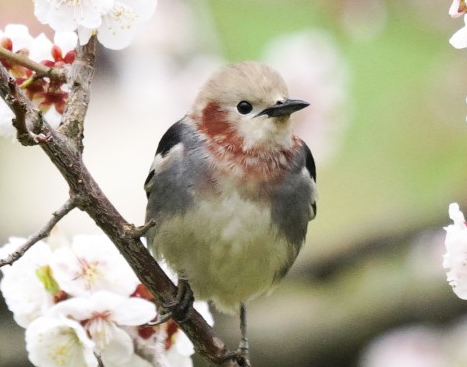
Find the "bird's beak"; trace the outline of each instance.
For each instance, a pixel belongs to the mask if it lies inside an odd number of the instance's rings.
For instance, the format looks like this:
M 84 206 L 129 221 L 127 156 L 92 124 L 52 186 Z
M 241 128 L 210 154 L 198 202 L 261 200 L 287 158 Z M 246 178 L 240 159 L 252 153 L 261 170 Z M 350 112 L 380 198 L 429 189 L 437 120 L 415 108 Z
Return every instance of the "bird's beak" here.
M 301 100 L 288 99 L 282 102 L 277 102 L 276 104 L 265 109 L 256 115 L 255 117 L 266 115 L 269 117 L 274 117 L 287 116 L 310 105 L 308 102 Z

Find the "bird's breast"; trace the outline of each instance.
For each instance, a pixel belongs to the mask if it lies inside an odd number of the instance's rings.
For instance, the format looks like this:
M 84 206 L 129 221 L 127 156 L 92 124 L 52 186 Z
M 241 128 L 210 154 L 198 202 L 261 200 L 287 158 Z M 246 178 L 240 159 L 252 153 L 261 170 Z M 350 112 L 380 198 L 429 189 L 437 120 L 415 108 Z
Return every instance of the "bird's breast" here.
M 197 201 L 184 215 L 176 215 L 161 224 L 154 240 L 158 251 L 177 272 L 188 279 L 196 295 L 200 298 L 213 300 L 219 309 L 229 311 L 236 310 L 240 302 L 245 302 L 266 291 L 272 286 L 277 276 L 294 257 L 293 250 L 284 238 L 279 235 L 279 230 L 272 220 L 270 207 L 264 202 L 247 199 L 238 190 L 226 188 L 223 192 Z

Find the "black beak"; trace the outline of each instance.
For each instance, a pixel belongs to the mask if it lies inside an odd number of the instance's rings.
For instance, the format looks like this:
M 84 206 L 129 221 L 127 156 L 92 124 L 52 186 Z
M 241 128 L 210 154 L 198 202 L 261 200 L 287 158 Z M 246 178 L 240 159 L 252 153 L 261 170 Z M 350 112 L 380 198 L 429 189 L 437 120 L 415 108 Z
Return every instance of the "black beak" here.
M 265 109 L 256 115 L 255 117 L 266 115 L 269 117 L 274 117 L 287 116 L 308 106 L 309 106 L 309 103 L 302 100 L 287 99 L 287 100 L 278 102 L 274 105 Z

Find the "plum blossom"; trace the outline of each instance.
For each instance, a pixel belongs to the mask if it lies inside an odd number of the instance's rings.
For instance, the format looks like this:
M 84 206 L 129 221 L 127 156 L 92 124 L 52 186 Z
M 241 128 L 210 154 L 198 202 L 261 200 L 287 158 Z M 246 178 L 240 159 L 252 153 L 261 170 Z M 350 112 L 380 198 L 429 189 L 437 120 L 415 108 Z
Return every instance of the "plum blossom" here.
M 157 326 L 147 324 L 158 317 L 153 296 L 137 279 L 134 273 L 107 237 L 100 235 L 87 236 L 83 235 L 75 236 L 70 243 L 59 233 L 53 232 L 49 242 L 38 242 L 13 264 L 1 268 L 3 275 L 0 287 L 7 304 L 18 324 L 26 329 L 26 342 L 30 361 L 39 367 L 61 367 L 66 366 L 95 367 L 99 364 L 95 356 L 99 355 L 106 367 L 149 367 L 153 366 L 176 367 L 192 367 L 191 356 L 194 352 L 193 345 L 173 320 Z M 25 243 L 25 238 L 11 238 L 8 244 L 0 248 L 0 258 L 4 259 Z M 212 326 L 213 320 L 206 302 L 195 302 L 194 306 Z M 174 279 L 174 275 L 167 269 L 168 275 Z
M 35 0 L 34 5 L 34 14 L 41 23 L 48 24 L 56 31 L 74 31 L 80 26 L 97 29 L 102 23 L 101 15 L 108 12 L 113 6 L 114 0 L 81 0 L 77 1 L 49 0 Z
M 459 30 L 451 37 L 449 41 L 452 46 L 457 49 L 467 48 L 467 26 L 465 26 Z M 449 10 L 449 15 L 454 18 L 459 17 L 467 13 L 467 5 L 465 0 L 453 0 L 453 1 Z M 464 23 L 467 23 L 467 19 L 464 15 Z
M 13 313 L 15 321 L 22 327 L 26 327 L 36 318 L 45 313 L 46 310 L 53 305 L 54 301 L 53 295 L 49 292 L 37 275 L 40 270 L 47 266 L 48 260 L 51 255 L 51 251 L 45 242 L 39 242 L 21 258 L 10 266 L 2 267 L 3 277 L 0 284 L 0 291 L 2 292 L 8 307 Z M 26 242 L 25 238 L 10 238 L 9 243 L 0 249 L 0 258 L 4 258 Z
M 52 264 L 54 271 L 54 275 L 57 281 L 66 292 L 74 296 L 87 296 L 94 292 L 101 290 L 106 290 L 111 291 L 117 294 L 128 295 L 134 291 L 139 282 L 134 273 L 115 247 L 107 237 L 103 235 L 79 235 L 74 237 L 73 241 L 70 247 L 62 247 L 58 249 L 53 253 Z
M 157 0 L 89 0 L 73 1 L 51 0 L 35 0 L 35 14 L 39 21 L 45 24 L 49 24 L 55 31 L 77 31 L 79 40 L 82 45 L 87 43 L 93 34 L 97 34 L 97 38 L 102 45 L 108 48 L 117 50 L 127 47 L 130 43 L 133 37 L 134 25 L 148 20 L 153 14 L 157 4 Z
M 0 45 L 9 51 L 22 54 L 37 62 L 42 63 L 50 67 L 62 68 L 72 63 L 75 58 L 74 50 L 78 37 L 72 32 L 56 32 L 53 44 L 43 33 L 34 38 L 30 35 L 27 26 L 16 24 L 10 24 L 5 27 L 5 31 L 0 30 Z M 46 120 L 53 127 L 57 127 L 60 123 L 67 96 L 68 86 L 60 82 L 43 78 L 35 79 L 32 71 L 20 65 L 14 65 L 4 59 L 0 59 L 1 63 L 7 68 L 11 76 L 15 78 L 15 83 L 23 88 L 26 94 L 43 113 Z M 14 137 L 15 131 L 12 125 L 13 114 L 4 101 L 0 101 L 0 135 L 7 137 Z
M 99 291 L 88 297 L 84 297 L 72 298 L 59 303 L 49 311 L 53 314 L 63 315 L 79 322 L 83 325 L 88 334 L 96 344 L 96 351 L 100 354 L 105 366 L 117 366 L 132 365 L 135 361 L 131 358 L 134 354 L 134 349 L 133 342 L 130 336 L 122 327 L 129 326 L 136 326 L 148 323 L 155 318 L 157 314 L 154 303 L 141 298 L 133 297 L 126 297 L 106 291 Z
M 449 41 L 452 46 L 457 49 L 467 48 L 467 26 L 466 24 L 464 27 L 459 30 L 451 37 Z M 467 24 L 467 18 L 465 15 L 464 18 L 464 22 Z
M 467 12 L 467 6 L 465 2 L 465 0 L 454 0 L 451 5 L 450 9 L 449 10 L 449 15 L 454 18 L 459 17 Z
M 462 299 L 467 299 L 467 228 L 463 213 L 459 210 L 459 206 L 456 202 L 449 205 L 449 215 L 454 223 L 446 227 L 446 240 L 445 238 L 446 254 L 444 255 L 443 268 L 448 269 L 447 274 L 447 279 L 453 290 L 458 297 Z
M 62 316 L 56 317 L 43 316 L 36 319 L 26 330 L 26 346 L 30 361 L 37 366 L 46 367 L 75 366 L 73 367 L 98 367 L 98 362 L 94 354 L 94 349 L 95 343 L 87 336 L 84 328 L 77 322 Z

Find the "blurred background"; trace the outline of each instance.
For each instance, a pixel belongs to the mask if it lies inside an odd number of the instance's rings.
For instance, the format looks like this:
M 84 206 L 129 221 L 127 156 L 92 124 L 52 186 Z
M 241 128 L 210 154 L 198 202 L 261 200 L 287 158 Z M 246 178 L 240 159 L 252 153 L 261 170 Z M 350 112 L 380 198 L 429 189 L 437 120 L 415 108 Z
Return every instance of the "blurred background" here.
M 146 199 L 142 187 L 161 134 L 174 122 L 184 116 L 204 79 L 221 64 L 246 59 L 263 60 L 276 67 L 288 82 L 291 96 L 309 101 L 312 106 L 295 115 L 295 132 L 309 144 L 317 162 L 319 197 L 317 218 L 310 224 L 307 243 L 292 270 L 272 295 L 253 301 L 249 307 L 249 332 L 254 366 L 373 367 L 467 367 L 467 303 L 456 298 L 446 280 L 441 258 L 444 251 L 444 227 L 450 223 L 447 213 L 449 203 L 458 202 L 467 213 L 467 154 L 466 99 L 467 51 L 452 49 L 447 39 L 464 24 L 462 20 L 448 17 L 449 0 L 293 0 L 160 0 L 154 19 L 139 28 L 132 46 L 122 51 L 100 50 L 85 134 L 85 163 L 106 194 L 128 221 L 142 225 Z M 0 142 L 0 244 L 7 242 L 9 236 L 27 236 L 38 230 L 67 198 L 67 185 L 38 147 L 24 148 L 17 143 L 4 138 Z M 29 366 L 24 346 L 24 332 L 15 322 L 0 297 L 0 367 Z M 28 24 L 32 35 L 51 31 L 35 22 L 31 0 L 0 0 L 0 27 L 17 22 Z M 70 237 L 78 233 L 99 233 L 98 228 L 82 213 L 74 211 L 59 224 L 62 231 Z M 237 317 L 215 314 L 215 330 L 235 350 L 239 337 Z M 206 365 L 195 356 L 196 366 Z

